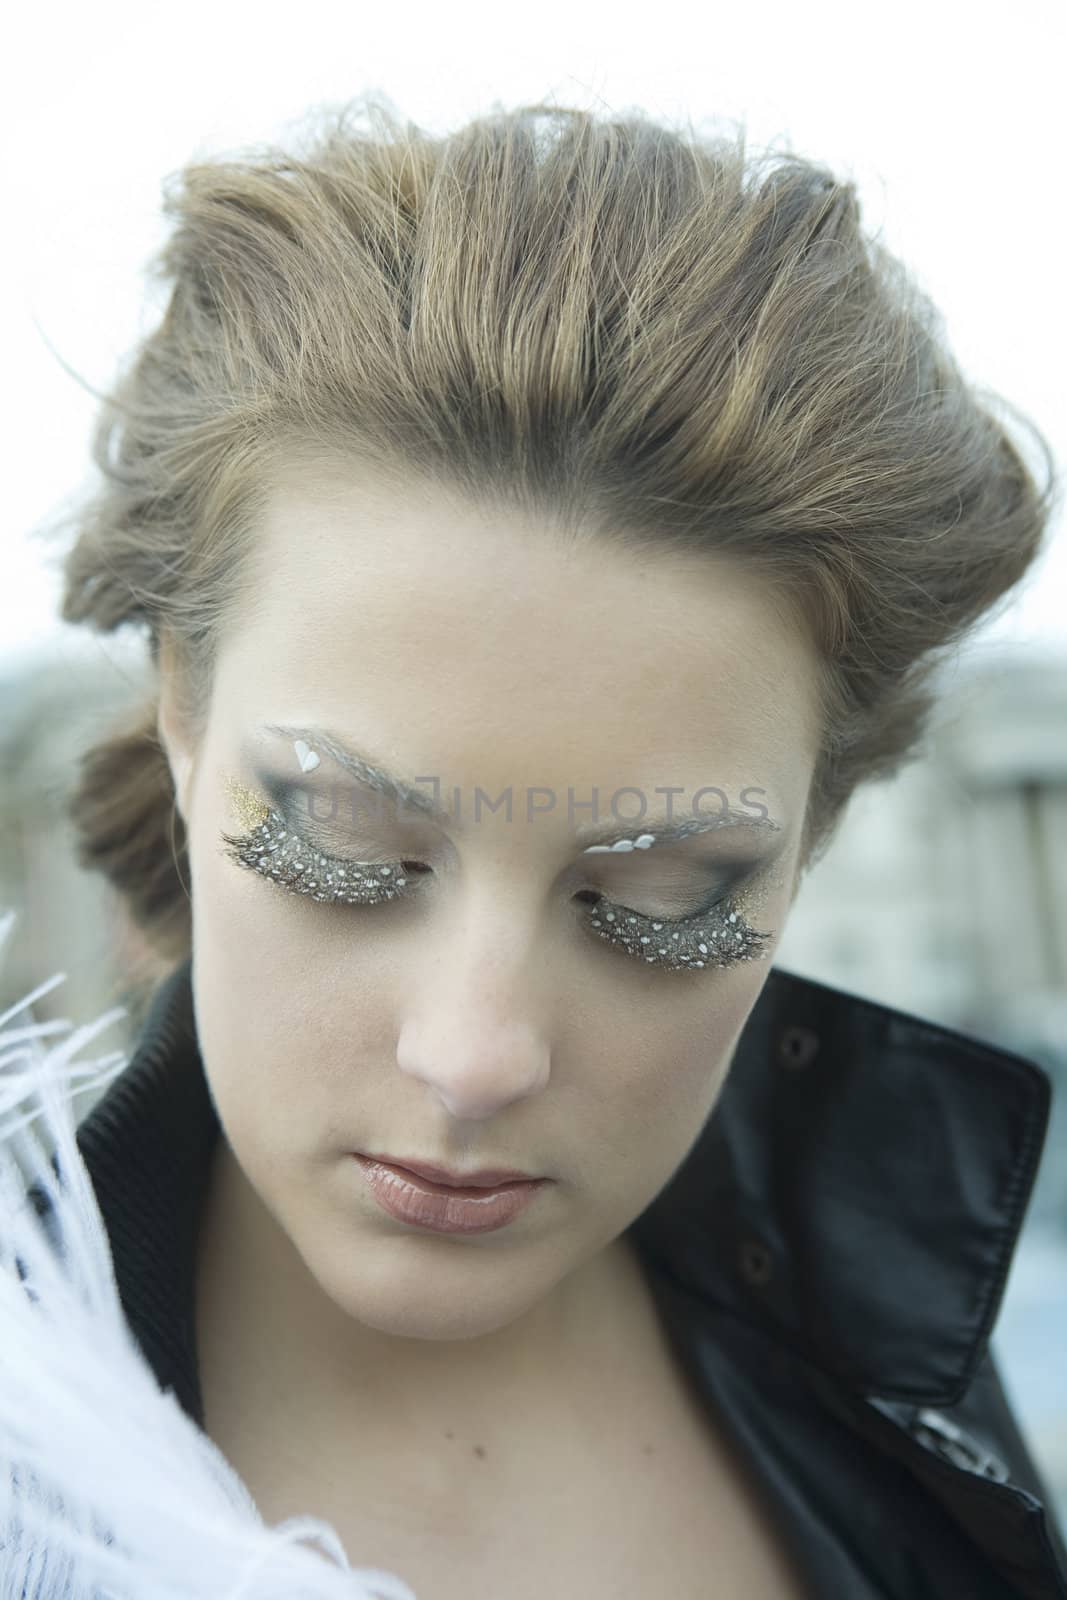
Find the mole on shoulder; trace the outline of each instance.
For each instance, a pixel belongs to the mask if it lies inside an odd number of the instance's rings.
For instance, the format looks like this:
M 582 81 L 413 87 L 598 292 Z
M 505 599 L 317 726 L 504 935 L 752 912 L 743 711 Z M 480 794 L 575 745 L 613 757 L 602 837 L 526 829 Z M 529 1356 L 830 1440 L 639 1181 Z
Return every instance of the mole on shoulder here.
M 474 1453 L 480 1458 L 485 1458 L 486 1454 L 486 1449 L 477 1443 L 474 1447 Z

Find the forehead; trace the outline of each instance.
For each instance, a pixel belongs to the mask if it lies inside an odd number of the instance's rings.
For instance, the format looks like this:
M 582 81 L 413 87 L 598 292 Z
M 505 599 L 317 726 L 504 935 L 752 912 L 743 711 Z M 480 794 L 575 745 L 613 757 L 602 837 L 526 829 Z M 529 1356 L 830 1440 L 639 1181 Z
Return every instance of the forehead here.
M 256 535 L 250 602 L 231 628 L 219 659 L 219 689 L 240 701 L 250 719 L 319 722 L 414 758 L 488 749 L 494 740 L 524 739 L 531 756 L 542 748 L 579 769 L 602 766 L 606 753 L 620 766 L 670 761 L 662 782 L 693 782 L 692 762 L 703 761 L 701 782 L 785 784 L 817 744 L 816 663 L 809 643 L 757 575 L 722 557 L 627 549 L 600 534 L 565 540 L 550 524 L 485 509 L 415 479 L 403 492 L 344 470 L 279 474 Z

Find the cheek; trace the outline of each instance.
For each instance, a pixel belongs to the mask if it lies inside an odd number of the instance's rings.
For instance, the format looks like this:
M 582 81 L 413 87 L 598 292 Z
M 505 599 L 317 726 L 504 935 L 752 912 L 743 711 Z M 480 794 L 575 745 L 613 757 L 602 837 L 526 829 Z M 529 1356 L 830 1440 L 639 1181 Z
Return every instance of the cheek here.
M 600 1027 L 577 1048 L 583 1061 L 577 1077 L 597 1103 L 588 1106 L 588 1126 L 612 1127 L 610 1144 L 623 1146 L 646 1166 L 653 1149 L 666 1160 L 681 1160 L 711 1112 L 728 1073 L 735 1045 L 761 988 L 766 974 L 753 975 L 753 964 L 732 972 L 722 971 L 707 979 L 704 987 L 712 993 L 693 994 L 705 980 L 689 974 L 674 978 L 680 995 L 672 1007 L 667 1001 L 653 1002 L 647 995 L 641 1008 L 615 1007 L 613 1025 Z
M 718 993 L 714 1001 L 673 1013 L 647 1004 L 636 1027 L 626 1012 L 610 1027 L 574 1037 L 574 1078 L 561 1071 L 559 1092 L 566 1105 L 566 1126 L 570 1130 L 569 1145 L 588 1200 L 600 1216 L 608 1219 L 611 1235 L 629 1225 L 668 1184 L 690 1152 L 713 1109 L 729 1067 L 739 1014 L 745 1003 L 736 999 L 727 1007 Z
M 223 895 L 215 905 L 202 902 L 201 918 L 193 937 L 193 979 L 197 1028 L 206 1076 L 223 1126 L 237 1153 L 250 1164 L 264 1161 L 305 1165 L 328 1157 L 358 1133 L 366 1107 L 369 1080 L 364 1064 L 389 1060 L 389 1026 L 380 994 L 367 994 L 353 977 L 351 959 L 342 971 L 329 956 L 318 961 L 271 910 L 258 910 L 253 920 Z
M 255 1036 L 257 1025 L 280 1035 L 312 1041 L 323 1035 L 341 994 L 346 996 L 352 1014 L 358 1015 L 361 1001 L 358 952 L 358 924 L 345 920 L 344 908 L 328 908 L 283 889 L 227 858 L 222 848 L 222 829 L 233 829 L 233 821 L 206 808 L 189 840 L 194 958 L 203 975 L 204 986 L 219 994 L 221 1007 L 244 1040 Z

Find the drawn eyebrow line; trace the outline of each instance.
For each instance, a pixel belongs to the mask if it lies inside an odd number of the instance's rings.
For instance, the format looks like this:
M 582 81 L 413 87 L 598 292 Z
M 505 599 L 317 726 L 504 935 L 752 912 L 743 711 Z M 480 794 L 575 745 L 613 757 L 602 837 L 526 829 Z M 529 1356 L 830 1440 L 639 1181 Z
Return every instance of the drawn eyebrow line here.
M 463 831 L 463 820 L 416 786 L 419 781 L 430 782 L 430 777 L 419 779 L 403 777 L 372 761 L 366 753 L 349 746 L 328 730 L 315 725 L 301 726 L 264 722 L 263 730 L 291 741 L 301 741 L 328 754 L 345 772 L 367 787 L 386 796 L 447 831 Z M 657 842 L 672 842 L 726 828 L 762 833 L 782 831 L 782 823 L 768 815 L 758 816 L 729 805 L 715 812 L 678 819 L 663 814 L 580 825 L 573 834 L 579 848 L 594 844 L 610 844 L 621 837 L 653 833 Z

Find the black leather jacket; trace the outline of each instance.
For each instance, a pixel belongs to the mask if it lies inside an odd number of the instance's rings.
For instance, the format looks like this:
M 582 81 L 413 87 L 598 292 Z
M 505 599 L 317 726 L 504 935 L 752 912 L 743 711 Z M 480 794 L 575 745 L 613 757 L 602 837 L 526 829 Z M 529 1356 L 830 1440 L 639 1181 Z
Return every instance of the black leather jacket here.
M 1051 1101 L 1050 1078 L 1033 1062 L 910 1015 L 773 967 L 744 1030 L 716 1107 L 682 1167 L 631 1228 L 673 1345 L 764 1498 L 814 1596 L 847 1600 L 1067 1600 L 1067 1554 L 1044 1487 L 1002 1389 L 990 1339 L 1043 1148 Z M 195 1338 L 194 1277 L 199 1211 L 219 1126 L 198 1055 L 187 960 L 160 985 L 131 1061 L 81 1123 L 77 1135 L 105 1218 L 126 1316 L 158 1379 L 203 1427 Z M 708 1597 L 722 1594 L 709 1572 Z

